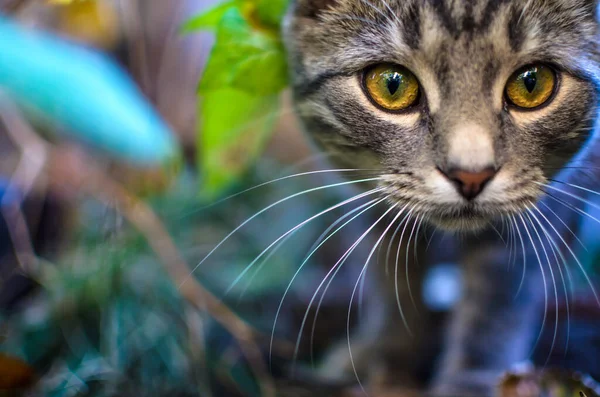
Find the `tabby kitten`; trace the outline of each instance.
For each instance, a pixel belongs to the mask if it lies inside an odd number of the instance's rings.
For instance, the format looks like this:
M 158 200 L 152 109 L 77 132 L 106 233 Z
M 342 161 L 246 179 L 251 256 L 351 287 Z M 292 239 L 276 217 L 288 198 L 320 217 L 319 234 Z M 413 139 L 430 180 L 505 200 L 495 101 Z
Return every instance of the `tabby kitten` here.
M 460 258 L 465 278 L 462 299 L 453 312 L 435 374 L 428 387 L 433 396 L 492 396 L 500 374 L 529 358 L 541 325 L 538 315 L 558 293 L 545 285 L 559 286 L 567 273 L 566 262 L 576 263 L 571 246 L 580 213 L 578 209 L 594 179 L 588 176 L 596 149 L 595 126 L 598 104 L 599 62 L 597 5 L 595 0 L 295 0 L 284 24 L 284 36 L 290 59 L 292 83 L 297 113 L 315 142 L 347 167 L 380 171 L 379 187 L 401 229 L 396 229 L 402 243 L 390 260 L 401 258 L 401 271 L 385 271 L 380 263 L 380 286 L 369 297 L 368 319 L 353 337 L 351 356 L 346 342 L 332 352 L 322 367 L 328 377 L 359 378 L 366 389 L 376 383 L 412 386 L 414 372 L 435 333 L 423 305 L 415 301 L 418 311 L 409 303 L 420 294 L 418 280 L 406 280 L 403 261 L 424 254 L 424 235 L 439 227 L 464 236 Z M 413 278 L 422 275 L 425 262 L 407 263 Z M 417 241 L 415 254 L 407 242 L 409 234 Z M 497 234 L 518 247 L 509 250 Z

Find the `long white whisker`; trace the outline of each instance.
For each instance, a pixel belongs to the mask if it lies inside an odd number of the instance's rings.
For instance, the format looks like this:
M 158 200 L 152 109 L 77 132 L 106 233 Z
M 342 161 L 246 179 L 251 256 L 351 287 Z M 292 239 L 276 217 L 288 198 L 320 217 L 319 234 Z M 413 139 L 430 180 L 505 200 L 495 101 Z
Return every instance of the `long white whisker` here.
M 523 260 L 522 275 L 520 284 L 514 298 L 516 300 L 521 291 L 522 290 L 526 275 L 527 259 L 527 255 L 525 247 L 525 243 L 519 227 L 516 219 L 514 215 L 511 215 L 512 220 L 517 234 L 521 243 Z M 517 254 L 515 252 L 515 259 Z
M 233 194 L 218 200 L 205 206 L 198 208 L 191 212 L 182 215 L 182 217 L 186 217 L 190 215 L 213 207 L 239 196 L 254 190 L 282 181 L 294 178 L 305 176 L 338 172 L 342 173 L 361 172 L 371 172 L 379 174 L 381 171 L 365 169 L 329 169 L 325 170 L 320 170 L 298 173 L 281 177 L 265 182 L 256 185 Z
M 541 339 L 544 328 L 547 320 L 548 302 L 548 296 L 546 276 L 543 267 L 541 259 L 535 243 L 524 219 L 522 214 L 518 214 L 522 224 L 528 236 L 530 241 L 539 265 L 542 277 L 544 289 L 544 311 L 543 318 L 539 333 L 533 348 L 532 353 L 536 349 Z
M 378 200 L 379 199 L 374 199 L 370 201 L 361 205 L 340 217 L 327 228 L 324 233 L 322 233 L 308 250 L 309 253 L 314 250 L 323 240 L 327 234 L 339 224 L 352 215 L 362 209 Z M 240 295 L 241 300 L 246 290 L 251 284 L 254 279 L 266 264 L 271 257 L 276 253 L 278 249 L 296 233 L 300 229 L 298 229 L 290 234 L 277 244 L 277 246 L 265 257 L 252 276 L 245 288 Z
M 569 294 L 568 290 L 562 270 L 557 258 L 556 257 L 556 261 L 560 275 L 563 284 L 563 288 L 565 292 L 565 296 L 567 312 L 567 335 L 565 347 L 565 355 L 568 350 L 569 341 L 570 337 L 570 319 Z M 553 252 L 557 253 L 560 257 L 569 281 L 571 287 L 571 291 L 573 290 L 573 286 L 571 276 L 568 267 L 568 263 L 567 261 L 555 240 L 545 228 L 543 228 L 547 238 L 553 248 Z M 533 207 L 546 222 L 546 223 L 550 224 L 550 222 L 539 208 L 534 206 Z M 537 223 L 540 223 L 539 219 Z M 558 307 L 557 310 L 558 313 Z
M 216 245 L 193 269 L 187 277 L 180 283 L 179 288 L 181 288 L 199 267 L 219 248 L 234 234 L 244 226 L 263 213 L 276 206 L 293 198 L 298 197 L 313 192 L 335 187 L 374 181 L 380 180 L 380 178 L 370 178 L 354 181 L 342 182 L 309 189 L 291 195 L 279 200 L 274 203 L 269 205 L 248 218 L 238 226 Z
M 549 198 L 550 197 L 555 201 L 563 205 L 567 208 L 570 209 L 576 213 L 582 215 L 595 221 L 595 222 L 600 224 L 600 220 L 592 215 L 581 209 L 576 207 L 573 205 L 552 195 L 547 193 Z
M 596 290 L 591 280 L 584 267 L 579 260 L 577 256 L 561 235 L 552 224 L 553 223 L 548 222 L 550 226 L 561 241 L 567 249 L 577 264 L 592 292 L 598 305 L 600 306 L 600 299 Z M 586 215 L 600 224 L 600 221 L 591 215 L 584 211 L 581 211 L 582 214 Z
M 352 303 L 361 279 L 365 274 L 372 256 L 383 239 L 392 226 L 402 214 L 404 210 L 398 211 L 398 213 L 386 228 L 377 241 L 371 250 L 359 275 L 351 296 L 349 303 L 347 320 L 346 329 L 348 346 L 351 364 L 358 383 L 364 393 L 368 395 L 360 379 L 354 361 L 352 353 L 350 333 L 351 323 L 351 315 Z M 394 203 L 390 208 L 384 215 L 385 216 L 398 205 Z
M 378 220 L 352 245 L 332 267 L 325 276 L 323 280 L 319 285 L 309 304 L 301 325 L 296 344 L 293 361 L 295 365 L 302 334 L 311 307 L 320 289 L 332 273 L 333 275 L 337 274 L 337 270 L 343 265 L 345 261 L 364 238 L 376 225 L 380 221 Z M 294 275 L 286 290 L 278 308 L 272 334 L 271 343 L 272 345 L 277 318 L 281 310 L 285 297 L 289 291 L 293 282 L 309 259 L 325 242 L 339 230 L 371 208 L 380 203 L 386 200 L 389 196 L 387 196 L 382 198 L 356 215 L 351 219 L 341 226 L 326 239 L 308 255 Z
M 569 186 L 595 195 L 598 196 L 600 196 L 600 192 L 595 191 L 585 187 L 579 185 L 566 182 L 563 181 L 553 180 L 555 182 Z
M 412 336 L 412 332 L 409 325 L 401 304 L 399 292 L 399 276 L 398 272 L 399 264 L 399 258 L 402 245 L 403 238 L 406 231 L 409 223 L 409 219 L 414 209 L 411 209 L 401 223 L 405 223 L 399 240 L 396 256 L 395 268 L 394 273 L 394 280 L 395 294 L 397 306 L 399 310 L 400 315 L 404 325 L 409 335 Z
M 312 354 L 312 348 L 314 340 L 314 335 L 318 318 L 319 313 L 324 299 L 333 281 L 344 264 L 354 250 L 358 245 L 358 243 L 348 254 L 340 258 L 339 266 L 334 266 L 335 270 L 333 272 L 326 275 L 313 296 L 315 298 L 325 282 L 327 282 L 319 299 L 316 309 L 311 329 L 310 345 L 311 355 L 311 362 L 314 361 Z M 308 306 L 302 325 L 300 335 L 304 327 L 304 324 L 307 318 L 311 307 L 315 299 L 312 299 Z M 357 243 L 363 240 L 359 239 Z
M 336 209 L 350 203 L 365 197 L 382 191 L 385 188 L 376 188 L 348 199 L 316 214 L 307 219 L 290 229 L 274 241 L 259 254 L 241 273 L 227 289 L 225 293 L 227 295 L 253 266 L 261 257 L 280 241 L 292 233 L 293 233 L 315 219 Z
M 407 288 L 411 302 L 416 311 L 418 311 L 417 305 L 413 295 L 412 290 L 410 283 L 409 268 L 409 253 L 410 249 L 411 241 L 416 230 L 414 229 L 419 230 L 421 225 L 422 217 L 417 216 L 414 223 L 408 240 L 407 247 L 405 255 L 405 276 L 407 284 Z M 414 254 L 416 259 L 416 235 L 415 238 L 415 250 Z M 418 223 L 418 229 L 416 227 Z
M 366 276 L 361 279 L 360 284 L 359 292 L 358 305 L 358 315 L 359 319 L 361 317 L 362 309 L 362 304 L 364 297 L 364 293 L 366 278 Z M 399 211 L 401 212 L 397 215 L 399 216 L 403 213 L 408 206 L 408 204 L 407 204 Z M 380 250 L 382 246 L 383 245 L 378 244 L 378 250 Z M 379 254 L 378 252 L 377 259 Z
M 258 275 L 263 269 L 272 257 L 278 252 L 281 247 L 297 233 L 301 229 L 297 229 L 285 237 L 285 238 L 278 242 L 274 248 L 262 259 L 261 263 L 257 266 L 255 270 L 240 293 L 238 297 L 238 304 L 242 301 L 247 291 L 252 284 L 255 279 Z
M 550 242 L 547 232 L 539 220 L 529 208 L 527 211 L 527 215 L 529 218 L 533 228 L 539 240 L 546 258 L 551 277 L 554 292 L 555 304 L 555 324 L 552 342 L 545 364 L 545 365 L 550 361 L 551 355 L 554 350 L 556 342 L 558 331 L 558 321 L 559 323 L 558 309 L 559 305 L 558 300 L 558 294 L 554 272 L 552 268 L 552 264 L 548 255 L 546 248 L 541 239 L 541 237 L 532 221 L 532 217 L 536 221 L 542 231 L 546 236 L 548 242 Z M 559 270 L 561 266 L 557 263 Z M 558 258 L 555 259 L 558 263 Z M 563 279 L 563 286 L 564 284 L 564 277 Z M 561 272 L 561 278 L 562 276 L 562 270 Z
M 391 248 L 396 237 L 403 224 L 403 220 L 399 222 L 397 227 L 394 232 L 388 244 L 386 255 L 385 264 L 385 275 L 389 277 L 389 268 L 390 260 Z
M 589 252 L 589 251 L 585 245 L 580 239 L 574 231 L 565 223 L 551 207 L 546 204 L 542 201 L 540 201 L 540 205 L 541 204 L 557 218 L 558 220 L 570 233 L 578 242 L 583 249 L 587 252 Z
M 497 229 L 492 222 L 487 222 L 488 224 L 492 229 L 498 236 L 504 245 L 508 244 L 507 243 L 504 238 L 502 234 Z
M 600 206 L 589 200 L 585 199 L 585 198 L 575 194 L 566 191 L 551 185 L 538 182 L 537 183 L 537 184 L 542 186 L 553 190 L 571 197 L 592 207 L 600 210 Z M 568 185 L 573 187 L 582 189 L 594 194 L 599 194 L 599 193 L 580 187 L 576 185 Z
M 517 247 L 516 244 L 516 239 L 515 228 L 511 218 L 507 216 L 506 220 L 508 224 L 507 229 L 509 237 L 509 258 L 508 262 L 509 264 L 509 268 L 514 268 L 517 253 L 516 252 Z

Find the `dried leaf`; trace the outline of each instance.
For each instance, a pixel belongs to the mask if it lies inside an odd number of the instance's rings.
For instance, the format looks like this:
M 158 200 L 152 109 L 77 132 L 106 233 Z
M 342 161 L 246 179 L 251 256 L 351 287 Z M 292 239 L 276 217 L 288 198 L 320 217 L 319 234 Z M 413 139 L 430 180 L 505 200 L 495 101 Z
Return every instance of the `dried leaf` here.
M 22 389 L 32 385 L 34 381 L 35 375 L 34 369 L 22 360 L 0 353 L 0 390 L 13 390 Z

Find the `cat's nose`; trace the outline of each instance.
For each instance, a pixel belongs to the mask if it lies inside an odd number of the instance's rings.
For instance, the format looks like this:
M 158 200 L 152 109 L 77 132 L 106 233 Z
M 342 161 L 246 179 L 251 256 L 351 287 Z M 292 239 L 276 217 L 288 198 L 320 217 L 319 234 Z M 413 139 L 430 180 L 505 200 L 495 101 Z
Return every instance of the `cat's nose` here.
M 459 192 L 466 200 L 473 200 L 478 196 L 489 182 L 497 173 L 497 168 L 489 167 L 479 171 L 475 172 L 458 169 L 452 169 L 447 172 L 442 171 L 449 180 L 453 182 Z

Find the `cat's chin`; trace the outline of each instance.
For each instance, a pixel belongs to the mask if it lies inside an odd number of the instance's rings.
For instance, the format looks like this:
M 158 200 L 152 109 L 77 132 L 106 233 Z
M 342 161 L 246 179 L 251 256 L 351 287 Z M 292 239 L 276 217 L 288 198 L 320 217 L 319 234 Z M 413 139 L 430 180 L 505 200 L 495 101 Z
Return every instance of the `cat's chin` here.
M 451 232 L 477 232 L 489 228 L 497 218 L 497 217 L 488 212 L 478 211 L 471 208 L 464 208 L 452 213 L 438 213 L 428 214 L 427 218 L 429 222 L 438 228 Z
M 429 218 L 429 222 L 435 226 L 441 229 L 452 232 L 478 232 L 490 226 L 490 219 L 486 217 L 472 216 L 467 217 L 459 216 L 433 216 Z

